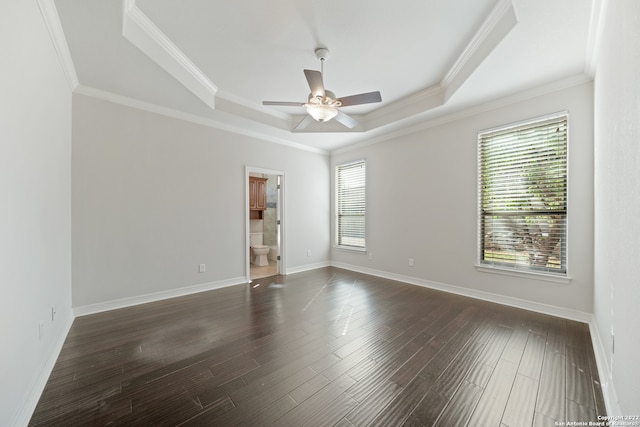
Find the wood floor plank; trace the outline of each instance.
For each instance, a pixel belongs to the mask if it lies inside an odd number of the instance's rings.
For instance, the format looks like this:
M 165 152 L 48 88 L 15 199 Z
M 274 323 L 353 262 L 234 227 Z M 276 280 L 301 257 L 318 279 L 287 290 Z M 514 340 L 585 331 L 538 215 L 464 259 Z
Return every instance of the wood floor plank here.
M 493 367 L 477 361 L 469 370 L 466 377 L 466 381 L 478 386 L 483 389 L 488 382 L 492 374 L 494 369 Z
M 347 394 L 351 397 L 360 402 L 364 402 L 369 399 L 370 395 L 375 392 L 378 388 L 386 386 L 391 375 L 410 358 L 418 350 L 417 346 L 410 343 L 388 358 L 383 362 L 377 362 L 372 359 L 365 359 L 346 373 L 358 381 L 347 390 Z M 362 366 L 366 366 L 365 375 L 359 377 L 352 374 L 353 370 L 358 374 Z
M 333 426 L 339 422 L 351 409 L 357 405 L 357 402 L 344 394 L 339 394 L 330 404 L 325 406 L 319 411 L 307 419 L 305 416 L 304 425 L 323 427 L 328 427 Z
M 439 393 L 431 391 L 427 392 L 416 408 L 411 414 L 410 418 L 415 422 L 419 422 L 423 425 L 431 426 L 435 424 L 449 401 L 446 397 Z
M 332 381 L 345 374 L 351 369 L 367 358 L 370 352 L 382 343 L 379 341 L 374 341 L 347 356 L 336 363 L 321 371 L 322 374 Z
M 571 400 L 567 400 L 567 420 L 575 421 L 584 422 L 597 419 L 597 415 L 594 408 L 592 408 Z
M 482 388 L 472 383 L 465 381 L 456 391 L 454 395 L 433 425 L 443 427 L 462 427 L 466 426 L 482 394 Z
M 315 375 L 315 372 L 309 368 L 306 368 L 286 377 L 283 381 L 282 378 L 273 378 L 272 381 L 262 385 L 258 383 L 251 384 L 227 395 L 234 404 L 234 408 L 222 413 L 212 413 L 204 412 L 193 419 L 202 425 L 247 425 L 257 414 L 261 414 L 266 411 L 276 402 L 283 404 L 289 401 L 295 403 L 288 394 L 290 390 L 294 389 Z M 215 392 L 210 391 L 214 396 L 218 396 Z M 284 415 L 279 412 L 278 417 Z M 272 412 L 271 415 L 275 416 L 276 413 Z
M 241 425 L 254 426 L 266 426 L 274 424 L 279 419 L 298 405 L 289 395 L 285 395 L 260 409 L 257 409 L 253 411 L 243 420 Z M 223 424 L 218 420 L 214 423 L 208 425 L 232 425 L 230 424 Z
M 539 381 L 522 374 L 517 374 L 501 421 L 504 425 L 510 427 L 531 426 L 533 422 L 535 406 L 539 385 Z
M 74 321 L 29 424 L 33 426 L 136 425 L 183 425 L 187 426 L 238 425 L 331 425 L 350 427 L 363 425 L 412 426 L 548 425 L 549 421 L 584 420 L 606 414 L 588 325 L 333 267 L 328 267 L 289 275 L 261 279 L 253 284 L 239 285 L 78 318 Z
M 544 337 L 534 333 L 530 333 L 518 368 L 518 373 L 533 379 L 538 380 L 540 377 L 546 346 L 546 337 Z
M 420 375 L 433 384 L 413 410 L 412 417 L 426 425 L 434 425 L 452 397 L 461 385 L 467 373 L 483 349 L 484 345 L 467 339 L 473 334 L 462 329 L 457 335 L 446 344 L 442 351 L 438 353 L 437 358 L 431 362 L 421 371 Z
M 590 346 L 586 349 L 590 370 L 589 371 L 594 398 L 595 409 L 597 415 L 601 415 L 606 413 L 606 408 L 599 375 L 597 368 L 596 360 L 594 351 L 592 346 Z
M 543 414 L 536 412 L 534 416 L 534 420 L 533 427 L 546 427 L 560 425 L 561 422 L 558 422 L 557 420 L 547 417 Z
M 306 367 L 296 370 L 300 365 L 293 367 L 287 366 L 275 371 L 267 377 L 264 377 L 262 382 L 253 383 L 232 392 L 228 395 L 240 406 L 258 407 L 266 404 L 275 397 L 278 397 L 289 393 L 318 374 L 313 369 Z
M 433 337 L 432 333 L 425 334 L 422 329 L 426 324 L 433 325 L 433 321 L 442 317 L 446 313 L 442 311 L 425 320 L 425 324 L 413 324 L 409 329 L 413 328 L 412 332 L 405 334 L 404 338 L 395 342 L 403 346 L 394 353 L 388 352 L 378 353 L 377 356 L 380 363 L 373 361 L 369 362 L 379 365 L 379 369 L 371 369 L 366 378 L 348 390 L 349 395 L 361 402 L 347 417 L 353 424 L 364 425 L 371 421 L 385 405 L 391 401 L 402 389 L 398 382 L 402 382 L 401 378 L 406 378 L 407 383 L 418 374 L 425 364 L 429 362 L 441 347 L 439 346 L 419 345 L 428 343 L 428 337 Z M 400 367 L 405 367 L 403 373 L 392 382 L 386 381 L 393 375 L 397 375 Z M 441 325 L 435 326 L 436 330 L 441 331 L 446 322 L 442 321 Z M 407 344 L 403 345 L 408 339 L 412 339 Z
M 545 352 L 542 370 L 540 380 L 540 388 L 535 410 L 540 415 L 558 422 L 566 420 L 566 408 L 565 399 L 557 397 L 565 395 L 565 390 L 566 366 L 565 355 L 555 350 L 555 346 L 550 346 Z
M 405 387 L 394 398 L 384 409 L 380 411 L 376 417 L 369 425 L 372 426 L 378 426 L 401 425 L 411 414 L 413 410 L 421 401 L 432 385 L 422 377 L 418 376 Z
M 484 344 L 473 342 L 468 342 L 451 363 L 440 376 L 433 386 L 433 391 L 441 394 L 450 400 L 455 393 L 460 385 L 461 386 L 468 373 L 474 365 L 476 360 L 485 348 Z
M 495 368 L 493 373 L 469 422 L 469 426 L 496 426 L 500 424 L 517 372 L 517 365 L 505 359 L 500 359 Z
M 567 354 L 566 361 L 567 365 L 566 374 L 566 393 L 567 399 L 583 406 L 595 409 L 595 405 L 594 396 L 592 390 L 592 383 L 588 358 L 585 350 L 572 346 L 567 346 Z
M 188 426 L 206 425 L 210 425 L 203 415 L 211 418 L 209 419 L 215 419 L 226 412 L 234 408 L 233 402 L 227 397 L 223 397 L 217 401 L 213 402 L 192 418 L 186 419 L 175 425 L 177 426 L 190 425 Z
M 478 363 L 489 366 L 493 368 L 496 366 L 502 355 L 513 331 L 512 329 L 505 326 L 499 325 L 492 329 L 492 333 L 487 342 L 485 349 L 478 359 Z
M 567 321 L 564 319 L 549 316 L 548 321 L 548 329 L 546 345 L 548 350 L 556 351 L 562 354 L 565 354 L 565 347 L 567 338 L 567 332 L 566 327 Z
M 326 377 L 321 374 L 318 374 L 313 377 L 307 381 L 296 388 L 289 392 L 289 396 L 297 403 L 301 403 L 302 402 L 330 383 L 330 381 Z
M 368 394 L 366 399 L 362 400 L 360 404 L 356 405 L 354 409 L 347 414 L 346 417 L 349 421 L 355 425 L 368 425 L 378 414 L 386 406 L 399 394 L 402 389 L 396 383 L 386 380 L 388 381 L 383 381 L 381 385 L 377 386 Z
M 344 394 L 344 391 L 354 384 L 354 380 L 347 375 L 343 375 L 338 378 L 299 404 L 293 409 L 277 420 L 277 424 L 285 426 L 304 425 L 308 419 L 315 416 L 319 413 L 331 408 L 335 400 L 350 400 L 350 398 Z M 338 419 L 344 415 L 343 412 Z

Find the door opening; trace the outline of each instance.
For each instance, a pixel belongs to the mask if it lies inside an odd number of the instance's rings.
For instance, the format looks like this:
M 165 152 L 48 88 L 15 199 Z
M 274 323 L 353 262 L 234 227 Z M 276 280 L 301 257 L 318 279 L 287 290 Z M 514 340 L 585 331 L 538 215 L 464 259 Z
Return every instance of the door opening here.
M 285 269 L 284 250 L 285 243 L 284 234 L 284 172 L 258 168 L 246 167 L 246 232 L 245 241 L 247 242 L 245 254 L 246 276 L 248 282 L 259 278 L 284 274 Z

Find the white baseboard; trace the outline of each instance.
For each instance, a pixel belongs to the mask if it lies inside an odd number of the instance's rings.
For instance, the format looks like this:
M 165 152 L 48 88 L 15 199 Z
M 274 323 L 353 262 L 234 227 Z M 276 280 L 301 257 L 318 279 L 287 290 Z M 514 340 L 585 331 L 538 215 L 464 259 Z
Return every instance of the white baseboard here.
M 29 388 L 24 403 L 16 412 L 10 425 L 16 427 L 28 425 L 34 412 L 62 349 L 67 336 L 73 323 L 74 317 L 70 315 L 61 330 L 54 344 L 50 349 L 49 353 L 40 370 L 39 374 Z
M 238 277 L 219 281 L 206 283 L 195 285 L 159 292 L 120 299 L 99 303 L 76 307 L 72 308 L 74 316 L 78 317 L 131 306 L 168 299 L 221 288 L 231 286 L 247 283 L 246 277 Z
M 610 416 L 621 416 L 622 412 L 618 402 L 617 395 L 612 378 L 612 372 L 607 352 L 606 351 L 594 317 L 593 316 L 589 324 L 592 343 L 595 355 L 597 368 L 599 376 L 607 413 Z
M 332 265 L 329 261 L 325 261 L 323 262 L 315 263 L 287 269 L 286 274 L 293 274 L 302 272 L 316 269 L 330 266 Z
M 402 275 L 338 262 L 332 262 L 331 265 L 336 267 L 371 275 L 429 288 L 486 301 L 523 309 L 585 323 L 589 323 L 592 318 L 592 314 L 588 313 L 556 306 L 491 293 L 423 279 L 415 277 Z

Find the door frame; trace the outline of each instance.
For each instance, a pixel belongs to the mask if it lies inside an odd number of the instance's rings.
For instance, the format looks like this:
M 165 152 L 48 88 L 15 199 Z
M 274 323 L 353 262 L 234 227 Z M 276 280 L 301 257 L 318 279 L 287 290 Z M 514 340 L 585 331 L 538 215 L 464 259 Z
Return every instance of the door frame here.
M 280 177 L 280 196 L 276 208 L 278 212 L 277 215 L 280 219 L 278 246 L 278 252 L 280 259 L 277 263 L 277 274 L 286 275 L 286 239 L 285 200 L 285 191 L 286 185 L 285 172 L 281 171 L 246 165 L 245 168 L 245 207 L 244 211 L 245 221 L 245 244 L 244 248 L 245 254 L 245 275 L 247 284 L 251 282 L 250 267 L 250 222 L 249 199 L 249 178 L 250 174 L 262 174 Z

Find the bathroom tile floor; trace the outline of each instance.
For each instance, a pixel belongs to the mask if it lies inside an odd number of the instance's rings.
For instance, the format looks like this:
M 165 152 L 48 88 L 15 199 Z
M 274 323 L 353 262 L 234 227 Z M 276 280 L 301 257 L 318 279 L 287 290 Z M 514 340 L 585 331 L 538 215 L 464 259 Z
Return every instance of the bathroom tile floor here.
M 272 276 L 277 274 L 277 268 L 276 261 L 269 260 L 269 266 L 258 266 L 251 263 L 250 270 L 250 276 L 252 280 L 265 277 Z

